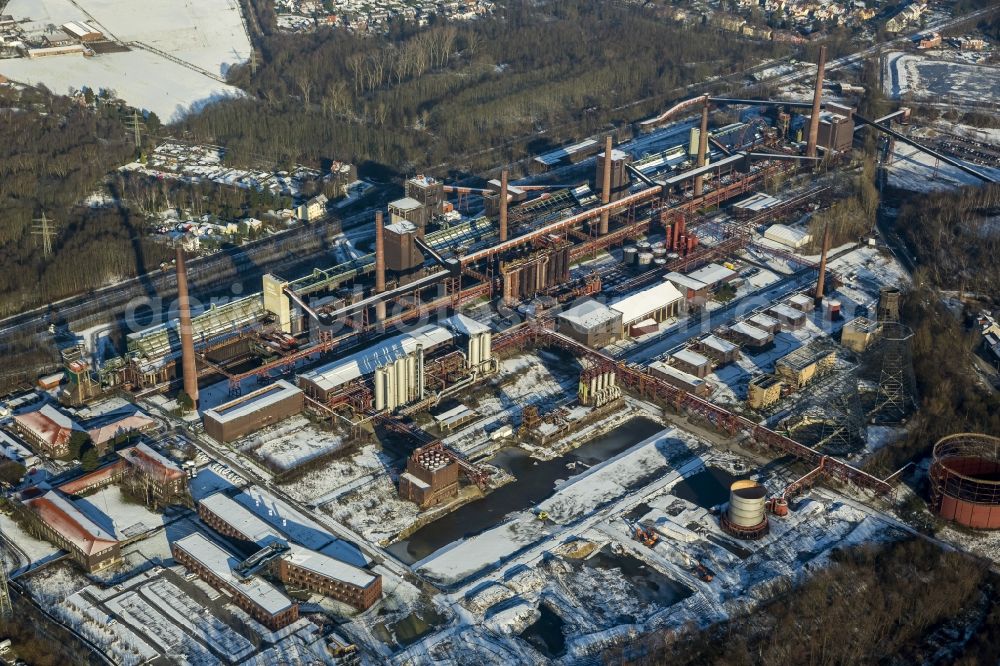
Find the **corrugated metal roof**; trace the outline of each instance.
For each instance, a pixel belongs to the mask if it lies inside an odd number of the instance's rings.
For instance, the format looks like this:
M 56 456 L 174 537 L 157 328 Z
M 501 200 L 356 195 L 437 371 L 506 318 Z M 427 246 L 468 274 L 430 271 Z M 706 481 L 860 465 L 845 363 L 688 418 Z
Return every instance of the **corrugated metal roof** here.
M 626 297 L 611 305 L 611 308 L 621 313 L 623 324 L 628 324 L 644 318 L 650 313 L 685 298 L 671 282 L 665 281 Z

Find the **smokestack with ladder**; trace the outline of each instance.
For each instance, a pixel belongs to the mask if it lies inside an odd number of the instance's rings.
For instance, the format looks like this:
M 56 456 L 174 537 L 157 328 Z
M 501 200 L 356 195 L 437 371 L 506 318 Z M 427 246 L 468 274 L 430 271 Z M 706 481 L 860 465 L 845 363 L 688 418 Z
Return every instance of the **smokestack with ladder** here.
M 500 241 L 503 242 L 507 240 L 508 236 L 507 220 L 508 214 L 508 170 L 504 169 L 501 175 L 501 181 L 499 209 L 499 227 Z
M 176 249 L 176 270 L 178 297 L 179 321 L 179 332 L 181 344 L 183 389 L 192 402 L 195 408 L 197 408 L 199 397 L 197 372 L 193 338 L 193 330 L 184 251 L 179 244 Z
M 601 200 L 603 205 L 610 203 L 611 195 L 612 148 L 612 136 L 608 135 L 605 141 L 605 148 L 603 162 L 603 176 Z M 599 226 L 599 234 L 603 236 L 607 234 L 609 229 L 609 211 L 605 210 L 601 212 Z
M 825 69 L 826 55 L 826 47 L 821 45 L 819 53 L 817 76 L 815 85 L 812 109 L 806 152 L 806 157 L 816 157 L 816 152 L 817 142 L 820 118 L 822 90 Z
M 706 96 L 702 114 L 700 128 L 698 150 L 696 166 L 700 168 L 705 166 L 707 158 L 708 136 L 709 103 Z M 694 181 L 694 197 L 703 195 L 704 175 L 697 175 Z
M 386 273 L 385 258 L 383 213 L 377 210 L 375 221 L 375 290 L 376 294 L 380 294 L 384 292 L 386 288 Z M 386 306 L 384 301 L 379 301 L 376 305 L 376 319 L 378 323 L 384 322 L 386 314 Z
M 830 249 L 831 237 L 829 227 L 829 223 L 825 223 L 821 255 L 819 267 L 819 272 L 814 299 L 814 301 L 817 306 L 821 305 L 824 296 L 825 284 L 825 275 L 829 249 Z

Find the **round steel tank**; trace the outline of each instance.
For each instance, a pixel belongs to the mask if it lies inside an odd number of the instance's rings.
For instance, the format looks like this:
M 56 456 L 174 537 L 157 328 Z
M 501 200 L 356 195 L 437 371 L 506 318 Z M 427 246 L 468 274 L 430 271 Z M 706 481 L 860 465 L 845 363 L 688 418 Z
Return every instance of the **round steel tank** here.
M 649 251 L 651 247 L 650 243 L 646 241 L 639 241 L 636 245 L 640 253 Z
M 627 265 L 632 265 L 636 263 L 638 253 L 638 249 L 633 246 L 628 246 L 623 249 L 623 262 Z
M 1000 529 L 1000 438 L 978 433 L 958 433 L 941 439 L 934 445 L 932 462 L 929 473 L 933 506 L 941 517 L 972 528 L 983 529 Z
M 654 266 L 660 268 L 662 268 L 666 266 L 667 260 L 664 258 L 655 258 L 653 261 Z
M 665 258 L 667 253 L 666 248 L 660 247 L 658 248 L 653 248 L 652 252 L 655 258 Z
M 729 506 L 721 520 L 722 529 L 731 535 L 744 539 L 759 539 L 768 533 L 768 522 L 766 514 L 766 503 L 767 491 L 763 486 L 753 480 L 742 480 L 734 482 L 731 486 Z
M 651 264 L 653 260 L 654 256 L 651 252 L 639 252 L 638 257 L 637 264 L 641 266 L 647 266 Z

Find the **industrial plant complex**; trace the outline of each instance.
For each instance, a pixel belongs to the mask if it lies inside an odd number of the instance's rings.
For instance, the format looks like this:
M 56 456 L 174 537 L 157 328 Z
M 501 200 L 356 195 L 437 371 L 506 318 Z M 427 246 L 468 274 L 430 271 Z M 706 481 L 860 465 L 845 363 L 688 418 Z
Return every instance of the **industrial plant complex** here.
M 62 346 L 62 371 L 3 401 L 0 447 L 28 471 L 6 487 L 2 528 L 11 581 L 115 664 L 600 663 L 602 651 L 627 645 L 641 633 L 705 626 L 748 611 L 831 559 L 834 548 L 896 540 L 917 533 L 899 511 L 907 469 L 879 475 L 868 463 L 875 452 L 903 434 L 919 403 L 911 361 L 914 333 L 901 319 L 911 275 L 875 233 L 837 239 L 820 212 L 834 201 L 838 174 L 853 170 L 852 145 L 871 135 L 891 153 L 897 141 L 981 182 L 995 182 L 997 175 L 913 139 L 906 106 L 874 119 L 823 89 L 827 47 L 820 46 L 811 99 L 781 100 L 695 95 L 632 127 L 546 152 L 459 184 L 428 174 L 410 174 L 398 195 L 365 212 L 364 225 L 344 237 L 352 250 L 346 259 L 296 275 L 265 267 L 249 289 L 209 302 L 196 299 L 191 250 L 180 241 L 163 271 L 177 292 L 165 318 L 106 337 L 100 350 L 85 337 Z M 1000 440 L 990 434 L 960 433 L 937 441 L 927 473 L 932 515 L 968 530 L 1000 529 Z M 108 40 L 98 29 L 76 20 L 19 49 L 26 58 L 91 51 Z M 296 224 L 322 224 L 330 203 L 316 196 L 296 207 Z M 283 2 L 284 12 L 321 20 L 319 4 Z M 336 163 L 345 195 L 358 172 Z M 176 178 L 197 177 L 196 166 L 180 166 Z M 493 4 L 478 2 L 465 12 L 492 12 Z

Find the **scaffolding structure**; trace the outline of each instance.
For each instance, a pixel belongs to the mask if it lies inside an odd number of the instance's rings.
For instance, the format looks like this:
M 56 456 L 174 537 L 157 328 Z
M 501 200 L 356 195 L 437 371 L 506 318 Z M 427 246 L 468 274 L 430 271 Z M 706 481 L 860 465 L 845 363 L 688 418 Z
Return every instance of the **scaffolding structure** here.
M 910 348 L 913 331 L 907 326 L 896 321 L 885 321 L 883 325 L 881 340 L 877 348 L 881 356 L 881 365 L 878 392 L 872 416 L 873 421 L 882 424 L 901 424 L 916 405 Z

